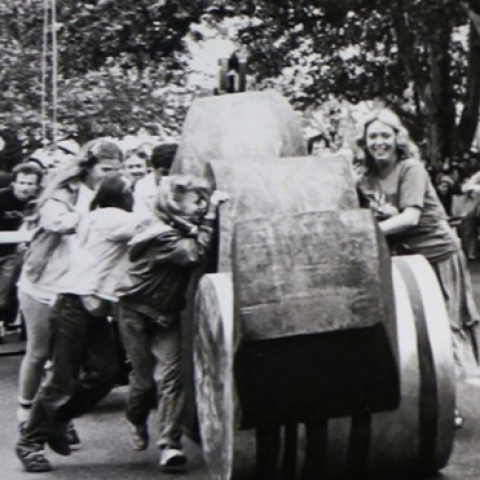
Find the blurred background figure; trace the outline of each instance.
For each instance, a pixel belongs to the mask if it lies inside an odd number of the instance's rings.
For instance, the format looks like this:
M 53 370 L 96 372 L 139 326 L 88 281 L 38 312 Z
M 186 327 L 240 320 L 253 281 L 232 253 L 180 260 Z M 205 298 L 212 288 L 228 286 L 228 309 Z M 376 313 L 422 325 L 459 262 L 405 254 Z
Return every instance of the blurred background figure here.
M 461 222 L 458 231 L 462 241 L 462 245 L 466 255 L 469 260 L 475 260 L 477 257 L 479 228 L 480 226 L 480 173 L 477 173 L 467 178 L 462 168 L 458 167 L 451 178 L 457 179 L 456 184 L 459 185 L 461 196 L 455 195 L 454 199 L 461 206 Z
M 142 156 L 136 155 L 128 156 L 124 162 L 124 166 L 125 172 L 130 179 L 134 184 L 143 178 L 148 174 L 148 170 L 147 159 Z
M 4 188 L 9 187 L 13 179 L 12 171 L 15 166 L 22 162 L 22 160 L 25 156 L 25 147 L 23 141 L 19 137 L 16 131 L 6 127 L 0 126 L 0 188 Z
M 43 183 L 45 186 L 48 182 L 58 170 L 71 163 L 73 163 L 80 150 L 80 146 L 74 139 L 65 139 L 59 141 L 55 147 L 53 145 L 38 149 L 31 154 L 28 161 L 38 164 L 45 172 Z
M 12 170 L 13 180 L 10 186 L 0 190 L 0 231 L 18 231 L 22 225 L 25 211 L 29 203 L 38 196 L 43 175 L 42 169 L 37 165 L 26 163 L 19 165 Z M 0 243 L 0 320 L 1 324 L 0 335 L 0 341 L 2 340 L 4 331 L 12 325 L 17 315 L 18 304 L 16 298 L 16 289 L 15 285 L 20 272 L 24 252 L 18 247 L 17 243 L 7 244 Z
M 327 137 L 323 134 L 319 134 L 308 139 L 307 146 L 308 151 L 309 155 L 313 155 L 314 156 L 326 151 L 330 151 L 330 143 Z
M 154 147 L 150 160 L 152 171 L 142 179 L 136 183 L 134 191 L 134 212 L 138 213 L 147 214 L 151 213 L 155 211 L 155 199 L 157 188 L 160 183 L 162 177 L 168 175 L 178 147 L 178 143 L 172 142 L 166 142 L 158 145 Z
M 72 139 L 66 139 L 58 142 L 56 146 L 49 147 L 47 150 L 49 158 L 47 166 L 49 173 L 49 179 L 51 179 L 56 173 L 58 171 L 64 167 L 74 162 L 76 157 L 80 151 L 80 145 Z

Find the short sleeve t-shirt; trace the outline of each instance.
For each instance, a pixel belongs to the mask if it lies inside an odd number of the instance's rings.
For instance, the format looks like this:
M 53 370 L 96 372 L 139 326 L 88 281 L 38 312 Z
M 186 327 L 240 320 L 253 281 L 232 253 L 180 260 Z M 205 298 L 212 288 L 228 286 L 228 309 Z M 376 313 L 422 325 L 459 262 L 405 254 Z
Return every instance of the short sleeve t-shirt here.
M 388 240 L 392 248 L 403 254 L 421 254 L 433 262 L 440 261 L 447 258 L 459 249 L 459 241 L 457 236 L 448 224 L 446 213 L 436 193 L 429 176 L 422 163 L 415 159 L 409 159 L 398 162 L 386 178 L 379 178 L 375 176 L 367 176 L 360 188 L 367 198 L 374 198 L 380 203 L 388 203 L 396 207 L 400 212 L 409 207 L 418 208 L 421 212 L 418 224 L 404 232 L 389 236 Z

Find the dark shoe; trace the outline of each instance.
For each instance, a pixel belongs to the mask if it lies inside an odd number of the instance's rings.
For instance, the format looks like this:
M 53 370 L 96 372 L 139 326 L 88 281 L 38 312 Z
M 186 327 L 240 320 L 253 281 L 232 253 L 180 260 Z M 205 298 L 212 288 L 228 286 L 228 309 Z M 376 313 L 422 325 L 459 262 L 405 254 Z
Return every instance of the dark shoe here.
M 161 449 L 159 464 L 160 468 L 164 471 L 171 472 L 181 471 L 185 468 L 187 461 L 186 457 L 182 450 L 170 447 L 166 447 Z
M 48 472 L 52 470 L 51 464 L 45 456 L 45 452 L 42 444 L 35 444 L 27 445 L 20 443 L 18 443 L 15 450 L 17 456 L 27 472 L 37 473 Z
M 81 448 L 81 441 L 79 437 L 78 433 L 74 426 L 73 422 L 69 422 L 65 432 L 66 438 L 71 450 L 77 450 Z
M 59 428 L 47 441 L 48 446 L 55 452 L 60 455 L 67 456 L 71 455 L 71 449 L 68 438 L 66 428 Z
M 146 424 L 136 425 L 132 423 L 128 422 L 130 438 L 130 443 L 133 449 L 138 451 L 142 451 L 148 449 L 149 439 L 148 428 Z

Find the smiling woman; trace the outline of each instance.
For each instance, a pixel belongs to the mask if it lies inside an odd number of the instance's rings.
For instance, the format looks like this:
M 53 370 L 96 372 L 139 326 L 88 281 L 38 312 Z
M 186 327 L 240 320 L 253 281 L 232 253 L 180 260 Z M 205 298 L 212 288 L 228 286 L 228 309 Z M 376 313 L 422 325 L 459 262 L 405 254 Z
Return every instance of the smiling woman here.
M 478 333 L 480 317 L 477 311 L 472 294 L 471 282 L 465 259 L 457 236 L 448 223 L 445 211 L 439 200 L 426 170 L 417 155 L 418 150 L 410 139 L 407 131 L 396 114 L 389 110 L 384 109 L 377 112 L 365 122 L 359 144 L 364 150 L 366 162 L 366 172 L 359 180 L 358 185 L 360 196 L 374 212 L 380 228 L 386 236 L 393 254 L 420 254 L 427 258 L 434 269 L 442 289 L 448 310 L 458 377 L 465 377 L 479 374 L 478 355 L 479 340 Z

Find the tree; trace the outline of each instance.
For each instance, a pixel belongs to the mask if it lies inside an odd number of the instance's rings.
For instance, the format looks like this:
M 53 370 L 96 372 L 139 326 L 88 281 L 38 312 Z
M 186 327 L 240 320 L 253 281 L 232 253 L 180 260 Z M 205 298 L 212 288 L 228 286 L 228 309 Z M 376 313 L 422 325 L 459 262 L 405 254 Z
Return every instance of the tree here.
M 147 125 L 161 124 L 166 132 L 172 135 L 178 134 L 187 108 L 196 92 L 185 86 L 185 60 L 182 54 L 182 40 L 191 22 L 198 18 L 201 8 L 185 1 L 185 8 L 178 2 L 143 0 L 129 3 L 112 0 L 63 0 L 57 3 L 58 71 L 58 102 L 57 109 L 59 135 L 73 134 L 83 140 L 101 135 L 124 135 Z M 42 130 L 46 129 L 50 141 L 52 134 L 51 57 L 47 57 L 42 66 L 42 39 L 47 33 L 47 39 L 51 40 L 53 25 L 44 33 L 44 0 L 6 0 L 0 7 L 0 86 L 3 93 L 0 97 L 0 122 L 17 130 L 30 139 L 30 149 L 35 148 L 42 139 Z M 49 118 L 46 126 L 42 115 L 42 99 L 46 96 Z M 42 86 L 42 68 L 46 69 L 48 84 Z
M 62 0 L 58 5 L 59 71 L 59 120 L 62 131 L 73 131 L 85 137 L 107 133 L 118 134 L 134 130 L 146 122 L 167 124 L 178 132 L 188 104 L 198 92 L 188 87 L 186 80 L 188 71 L 184 49 L 184 37 L 208 6 L 218 8 L 212 14 L 218 17 L 236 15 L 252 22 L 239 32 L 239 39 L 250 51 L 249 68 L 256 89 L 274 87 L 287 95 L 297 109 L 306 112 L 333 97 L 355 103 L 362 100 L 381 99 L 398 112 L 431 158 L 438 160 L 468 151 L 477 125 L 480 96 L 480 0 L 399 0 L 395 2 L 376 0 L 203 0 L 138 0 L 132 3 L 113 0 Z M 43 0 L 5 0 L 0 7 L 0 86 L 5 94 L 0 97 L 0 120 L 10 126 L 19 126 L 31 136 L 40 133 L 42 88 L 40 80 Z
M 251 66 L 261 85 L 281 87 L 297 106 L 303 109 L 324 101 L 331 95 L 354 102 L 365 99 L 382 98 L 402 115 L 418 140 L 427 139 L 426 152 L 433 160 L 461 154 L 469 149 L 477 126 L 480 80 L 478 73 L 480 58 L 477 29 L 470 29 L 467 45 L 458 33 L 469 24 L 468 9 L 478 8 L 478 1 L 459 3 L 453 0 L 400 0 L 396 2 L 383 2 L 379 0 L 301 1 L 284 0 L 277 2 L 267 0 L 257 3 L 256 15 L 261 21 L 261 25 L 243 31 L 243 40 L 252 49 Z

